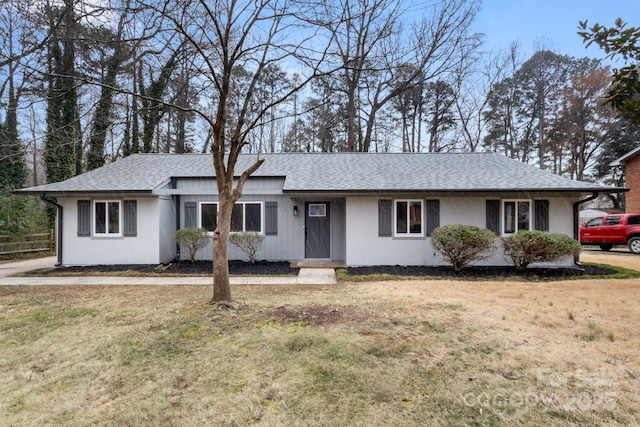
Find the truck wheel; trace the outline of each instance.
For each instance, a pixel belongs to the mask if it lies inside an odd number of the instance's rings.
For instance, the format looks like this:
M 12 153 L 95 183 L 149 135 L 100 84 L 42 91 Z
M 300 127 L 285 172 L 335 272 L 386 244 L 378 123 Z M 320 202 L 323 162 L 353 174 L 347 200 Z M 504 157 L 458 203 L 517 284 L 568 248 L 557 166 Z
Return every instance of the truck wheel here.
M 628 244 L 629 250 L 634 254 L 640 255 L 640 237 L 636 236 L 629 238 Z
M 602 251 L 610 251 L 612 249 L 613 245 L 614 244 L 600 244 L 599 246 Z

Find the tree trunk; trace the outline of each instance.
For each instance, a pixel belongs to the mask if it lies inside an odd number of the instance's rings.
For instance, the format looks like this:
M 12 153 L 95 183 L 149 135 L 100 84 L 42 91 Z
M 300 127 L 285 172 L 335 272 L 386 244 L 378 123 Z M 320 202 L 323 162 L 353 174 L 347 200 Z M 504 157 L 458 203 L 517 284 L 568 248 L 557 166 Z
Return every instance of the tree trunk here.
M 230 229 L 232 208 L 234 204 L 234 200 L 230 199 L 225 195 L 221 193 L 218 206 L 218 218 L 216 230 L 214 231 L 213 246 L 213 296 L 211 302 L 232 302 L 229 280 L 228 253 L 228 245 Z

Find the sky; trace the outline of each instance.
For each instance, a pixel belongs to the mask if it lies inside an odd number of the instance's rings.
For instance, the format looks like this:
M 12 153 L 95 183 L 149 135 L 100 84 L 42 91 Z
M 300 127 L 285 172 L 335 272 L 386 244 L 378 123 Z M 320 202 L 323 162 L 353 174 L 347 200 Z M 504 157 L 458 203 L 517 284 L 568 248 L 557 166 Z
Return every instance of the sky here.
M 485 48 L 494 50 L 507 49 L 512 41 L 519 41 L 524 60 L 527 60 L 535 51 L 536 42 L 541 40 L 544 48 L 563 54 L 578 57 L 604 58 L 604 53 L 595 45 L 586 50 L 581 37 L 577 35 L 579 21 L 588 20 L 590 25 L 597 23 L 610 27 L 619 16 L 630 26 L 640 26 L 640 0 L 484 0 L 482 9 L 477 17 L 474 30 L 485 34 Z

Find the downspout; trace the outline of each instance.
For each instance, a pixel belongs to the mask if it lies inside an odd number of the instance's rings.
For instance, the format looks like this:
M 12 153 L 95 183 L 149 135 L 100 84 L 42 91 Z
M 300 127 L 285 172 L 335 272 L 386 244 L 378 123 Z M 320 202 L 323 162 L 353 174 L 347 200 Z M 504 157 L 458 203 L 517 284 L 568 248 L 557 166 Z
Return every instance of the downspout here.
M 593 192 L 591 196 L 590 196 L 585 199 L 577 201 L 573 205 L 573 212 L 574 234 L 574 239 L 579 241 L 579 206 L 584 203 L 595 199 L 599 196 L 599 192 Z M 574 257 L 574 261 L 575 265 L 580 266 L 582 265 L 579 259 L 579 255 Z
M 176 230 L 180 230 L 181 226 L 181 222 L 180 207 L 181 199 L 180 195 L 176 195 L 176 203 L 177 207 L 176 212 Z M 179 262 L 181 254 L 180 251 L 180 246 L 176 240 L 176 256 L 175 260 Z
M 44 202 L 54 205 L 57 209 L 57 222 L 56 243 L 57 261 L 56 266 L 60 266 L 62 264 L 63 244 L 62 234 L 63 230 L 63 207 L 52 199 L 47 198 L 46 194 L 41 194 L 40 197 Z

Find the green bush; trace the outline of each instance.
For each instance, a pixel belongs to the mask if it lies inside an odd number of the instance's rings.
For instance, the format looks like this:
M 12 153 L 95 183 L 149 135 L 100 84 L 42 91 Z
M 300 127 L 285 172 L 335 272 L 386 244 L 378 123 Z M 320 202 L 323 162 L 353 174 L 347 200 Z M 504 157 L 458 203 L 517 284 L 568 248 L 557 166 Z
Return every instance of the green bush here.
M 211 237 L 207 233 L 206 229 L 194 227 L 189 227 L 176 231 L 176 240 L 180 246 L 188 249 L 190 261 L 194 262 L 197 251 L 203 248 L 211 241 Z
M 241 250 L 245 255 L 247 255 L 251 264 L 255 263 L 255 256 L 260 247 L 264 240 L 264 236 L 254 232 L 239 232 L 235 233 L 231 233 L 229 237 L 229 243 Z
M 33 196 L 29 197 L 21 195 L 13 195 L 5 188 L 0 191 L 0 235 L 21 236 L 27 234 L 47 232 L 49 230 L 45 208 L 42 203 Z
M 456 224 L 452 224 L 439 227 L 434 230 L 431 236 L 431 243 L 434 249 L 441 253 L 449 262 L 455 271 L 459 271 L 472 262 L 479 260 L 486 259 L 495 248 L 497 239 L 494 233 L 489 230 L 475 226 Z
M 513 235 L 503 239 L 503 248 L 505 255 L 509 258 L 517 270 L 525 270 L 529 264 L 537 262 L 553 262 L 567 256 L 579 254 L 580 248 L 580 244 L 575 240 L 565 234 L 531 230 L 522 230 Z

